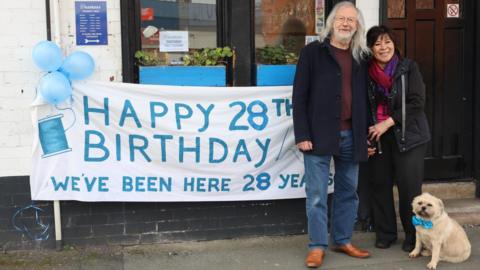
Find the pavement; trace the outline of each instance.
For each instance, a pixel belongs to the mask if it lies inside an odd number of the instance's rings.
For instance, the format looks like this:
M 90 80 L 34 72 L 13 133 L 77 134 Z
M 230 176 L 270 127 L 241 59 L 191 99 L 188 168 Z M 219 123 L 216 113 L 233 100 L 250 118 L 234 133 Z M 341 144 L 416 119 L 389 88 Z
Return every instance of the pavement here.
M 26 269 L 41 270 L 45 269 L 78 270 L 82 269 L 95 270 L 154 270 L 163 269 L 199 270 L 206 269 L 210 270 L 223 269 L 236 270 L 307 269 L 304 264 L 308 239 L 306 235 L 261 237 L 212 241 L 194 242 L 116 247 L 109 246 L 103 247 L 76 248 L 66 246 L 63 251 L 46 250 L 10 251 L 0 255 L 0 270 Z M 426 257 L 411 259 L 406 252 L 401 250 L 401 239 L 389 249 L 378 249 L 373 246 L 375 237 L 373 233 L 356 232 L 353 237 L 353 243 L 372 252 L 372 257 L 365 259 L 358 259 L 349 257 L 343 254 L 327 251 L 324 263 L 320 269 L 395 269 L 399 270 L 408 269 L 425 269 L 430 259 Z M 459 264 L 440 262 L 436 269 L 446 270 L 451 269 L 478 270 L 480 263 L 480 226 L 464 225 L 472 245 L 472 255 L 467 261 Z

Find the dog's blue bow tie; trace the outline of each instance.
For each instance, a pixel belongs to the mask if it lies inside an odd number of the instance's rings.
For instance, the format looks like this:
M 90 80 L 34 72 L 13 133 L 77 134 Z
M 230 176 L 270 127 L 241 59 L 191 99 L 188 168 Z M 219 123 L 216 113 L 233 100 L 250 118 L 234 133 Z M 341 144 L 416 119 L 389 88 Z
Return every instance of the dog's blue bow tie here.
M 433 227 L 433 223 L 430 221 L 425 220 L 416 216 L 413 216 L 412 219 L 412 224 L 415 226 L 421 226 L 426 229 L 431 229 Z

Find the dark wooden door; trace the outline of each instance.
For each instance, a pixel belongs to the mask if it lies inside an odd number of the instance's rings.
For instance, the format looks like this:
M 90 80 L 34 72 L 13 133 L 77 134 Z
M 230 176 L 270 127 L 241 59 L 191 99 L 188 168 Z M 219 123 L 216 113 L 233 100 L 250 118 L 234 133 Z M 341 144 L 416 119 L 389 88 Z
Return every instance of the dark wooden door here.
M 432 136 L 425 161 L 425 179 L 447 179 L 470 178 L 472 174 L 472 139 L 473 125 L 472 121 L 473 111 L 472 105 L 474 53 L 473 49 L 474 0 L 384 0 L 383 5 L 383 21 L 395 30 L 399 42 L 398 46 L 403 54 L 409 58 L 413 59 L 419 64 L 426 87 L 426 112 L 429 120 Z

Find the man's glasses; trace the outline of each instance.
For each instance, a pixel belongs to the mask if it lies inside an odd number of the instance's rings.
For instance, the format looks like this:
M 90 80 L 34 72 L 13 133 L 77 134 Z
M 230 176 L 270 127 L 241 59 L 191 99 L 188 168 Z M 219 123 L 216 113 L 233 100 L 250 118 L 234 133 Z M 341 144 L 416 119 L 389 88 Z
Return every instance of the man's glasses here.
M 335 17 L 335 21 L 341 23 L 347 22 L 349 24 L 354 24 L 356 22 L 356 18 L 354 17 L 345 17 L 341 16 L 343 17 Z

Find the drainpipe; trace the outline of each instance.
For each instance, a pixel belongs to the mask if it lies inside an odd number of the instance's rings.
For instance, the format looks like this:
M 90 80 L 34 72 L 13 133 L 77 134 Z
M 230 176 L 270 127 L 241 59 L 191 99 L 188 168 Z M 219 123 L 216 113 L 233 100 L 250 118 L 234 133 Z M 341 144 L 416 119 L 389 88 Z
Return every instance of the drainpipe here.
M 62 250 L 62 237 L 61 218 L 60 203 L 57 199 L 54 202 L 54 216 L 55 230 L 56 250 L 58 251 Z M 54 41 L 57 45 L 61 47 L 60 25 L 59 6 L 59 0 L 53 0 L 53 10 L 55 27 L 54 30 Z M 51 35 L 50 4 L 51 0 L 46 0 L 45 4 L 46 4 L 47 31 L 47 36 L 48 40 L 51 40 Z

